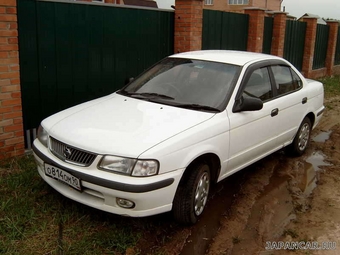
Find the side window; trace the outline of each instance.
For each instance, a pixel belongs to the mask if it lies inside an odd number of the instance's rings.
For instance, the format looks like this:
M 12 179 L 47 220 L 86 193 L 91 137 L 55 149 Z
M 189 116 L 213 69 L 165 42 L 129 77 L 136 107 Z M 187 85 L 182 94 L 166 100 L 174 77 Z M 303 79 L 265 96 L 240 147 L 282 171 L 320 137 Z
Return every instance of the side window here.
M 293 76 L 293 80 L 295 88 L 295 89 L 299 89 L 301 88 L 303 83 L 302 82 L 302 81 L 298 75 L 291 69 L 291 72 Z
M 273 66 L 271 67 L 272 69 L 277 88 L 278 94 L 279 95 L 281 95 L 289 93 L 301 88 L 302 84 L 302 82 L 298 75 L 293 71 L 290 67 L 277 65 L 278 66 Z
M 257 97 L 261 99 L 262 101 L 266 101 L 272 98 L 273 96 L 272 89 L 270 81 L 269 74 L 267 67 L 263 67 L 265 68 L 256 69 L 251 75 L 247 83 L 243 92 L 243 96 L 247 97 Z

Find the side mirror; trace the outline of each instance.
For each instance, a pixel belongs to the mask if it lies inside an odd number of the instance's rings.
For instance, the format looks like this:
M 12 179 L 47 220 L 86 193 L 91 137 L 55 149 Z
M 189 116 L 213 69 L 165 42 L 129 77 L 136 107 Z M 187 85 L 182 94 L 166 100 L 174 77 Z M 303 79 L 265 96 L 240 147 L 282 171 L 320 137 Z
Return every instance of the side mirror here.
M 247 111 L 257 111 L 262 109 L 263 107 L 263 102 L 259 98 L 251 97 L 243 97 L 243 95 L 240 99 L 236 100 L 236 101 L 234 105 L 233 110 L 234 113 L 238 112 Z
M 133 81 L 135 79 L 132 77 L 128 78 L 125 80 L 125 85 L 126 85 Z

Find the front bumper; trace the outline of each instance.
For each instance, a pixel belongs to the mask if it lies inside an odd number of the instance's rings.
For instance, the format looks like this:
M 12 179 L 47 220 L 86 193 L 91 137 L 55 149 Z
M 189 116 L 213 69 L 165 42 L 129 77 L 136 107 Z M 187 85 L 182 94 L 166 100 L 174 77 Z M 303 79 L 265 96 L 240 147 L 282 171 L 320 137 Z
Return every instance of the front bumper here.
M 89 167 L 82 167 L 66 163 L 57 158 L 44 146 L 36 139 L 33 145 L 33 153 L 36 161 L 39 174 L 48 184 L 64 196 L 94 208 L 116 214 L 134 217 L 140 217 L 154 215 L 172 210 L 172 203 L 178 184 L 185 169 L 180 169 L 175 171 L 150 177 L 134 177 L 105 172 L 97 169 L 97 165 L 100 159 L 100 155 Z M 44 168 L 45 163 L 55 166 L 81 179 L 82 191 L 78 191 L 59 181 L 51 178 L 45 175 Z M 130 209 L 119 207 L 116 202 L 116 198 L 122 198 L 135 202 L 135 207 Z

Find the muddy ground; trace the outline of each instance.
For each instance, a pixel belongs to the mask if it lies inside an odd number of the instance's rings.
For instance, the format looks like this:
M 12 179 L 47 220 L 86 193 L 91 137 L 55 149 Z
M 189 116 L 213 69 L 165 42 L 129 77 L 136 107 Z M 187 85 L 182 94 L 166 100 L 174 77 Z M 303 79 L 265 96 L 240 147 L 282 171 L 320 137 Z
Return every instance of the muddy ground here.
M 340 160 L 340 97 L 333 97 L 325 101 L 326 109 L 322 120 L 318 127 L 312 131 L 312 140 L 305 156 L 293 158 L 280 151 L 237 173 L 216 186 L 213 190 L 203 217 L 195 226 L 189 228 L 177 227 L 172 233 L 168 233 L 163 246 L 157 248 L 158 254 L 173 254 L 192 255 L 207 254 L 212 255 L 229 254 L 236 255 L 243 254 L 247 255 L 294 254 L 340 254 L 340 176 L 339 172 Z M 266 250 L 266 243 L 275 241 L 292 242 L 338 242 L 336 250 Z M 142 254 L 153 253 L 151 248 L 141 241 L 140 245 Z

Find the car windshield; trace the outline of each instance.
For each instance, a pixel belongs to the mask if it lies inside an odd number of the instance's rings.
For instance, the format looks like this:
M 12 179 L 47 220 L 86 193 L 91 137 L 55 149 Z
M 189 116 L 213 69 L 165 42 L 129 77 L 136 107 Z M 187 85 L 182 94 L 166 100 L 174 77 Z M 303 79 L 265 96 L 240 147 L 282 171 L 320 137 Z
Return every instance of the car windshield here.
M 144 73 L 121 90 L 118 93 L 136 98 L 175 106 L 200 110 L 222 111 L 226 103 L 226 98 L 237 78 L 240 68 L 239 66 L 222 63 L 198 60 L 175 58 L 167 58 L 160 62 Z

